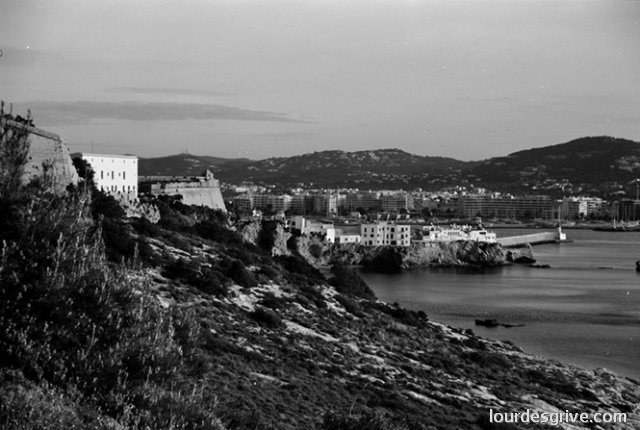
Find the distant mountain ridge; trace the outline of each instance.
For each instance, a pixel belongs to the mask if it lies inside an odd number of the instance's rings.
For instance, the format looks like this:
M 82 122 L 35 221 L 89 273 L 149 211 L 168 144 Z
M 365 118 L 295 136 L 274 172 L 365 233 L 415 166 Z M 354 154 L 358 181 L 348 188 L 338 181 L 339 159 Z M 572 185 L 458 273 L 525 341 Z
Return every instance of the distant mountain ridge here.
M 640 176 L 640 142 L 604 136 L 579 138 L 565 143 L 519 151 L 505 156 L 467 162 L 445 157 L 434 157 L 411 154 L 399 149 L 383 149 L 351 152 L 332 150 L 309 153 L 297 156 L 270 158 L 264 160 L 230 159 L 182 154 L 168 157 L 140 159 L 140 175 L 161 174 L 192 175 L 199 174 L 207 167 L 222 181 L 229 183 L 249 182 L 286 187 L 302 186 L 322 188 L 350 187 L 364 189 L 400 188 L 433 190 L 451 186 L 482 187 L 498 190 L 525 193 L 575 193 L 610 194 L 634 188 L 629 183 Z
M 248 159 L 233 159 L 210 156 L 199 156 L 186 153 L 183 153 L 174 155 L 154 158 L 139 158 L 139 176 L 190 176 L 199 175 L 207 169 L 214 171 L 216 166 L 230 162 L 235 162 L 242 163 L 252 161 Z

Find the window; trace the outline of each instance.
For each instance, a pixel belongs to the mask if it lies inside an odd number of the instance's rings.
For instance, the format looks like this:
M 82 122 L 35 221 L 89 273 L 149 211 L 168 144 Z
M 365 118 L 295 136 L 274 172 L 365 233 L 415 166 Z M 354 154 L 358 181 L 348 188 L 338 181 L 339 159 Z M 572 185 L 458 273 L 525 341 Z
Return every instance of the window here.
M 115 178 L 115 173 L 116 172 L 112 171 L 112 175 L 110 176 L 112 176 L 112 180 L 116 179 Z
M 101 179 L 104 179 L 104 172 L 105 171 L 101 170 Z
M 122 175 L 123 179 L 126 179 L 126 172 L 122 172 Z

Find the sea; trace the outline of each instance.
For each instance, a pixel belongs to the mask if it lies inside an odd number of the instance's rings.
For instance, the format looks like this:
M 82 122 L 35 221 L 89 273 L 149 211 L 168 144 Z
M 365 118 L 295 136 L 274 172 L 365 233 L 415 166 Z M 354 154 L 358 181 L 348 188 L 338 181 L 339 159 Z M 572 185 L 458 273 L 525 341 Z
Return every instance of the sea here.
M 635 262 L 640 259 L 640 232 L 602 232 L 575 229 L 566 231 L 570 243 L 536 245 L 532 249 L 538 265 L 549 265 L 548 269 L 519 264 L 504 267 L 475 270 L 448 268 L 431 268 L 394 274 L 360 273 L 379 298 L 390 303 L 396 302 L 409 309 L 425 311 L 431 320 L 462 328 L 470 328 L 479 336 L 501 340 L 510 340 L 526 352 L 591 369 L 604 368 L 617 374 L 640 380 L 640 273 L 635 270 Z M 503 323 L 523 326 L 490 328 L 475 325 L 475 319 L 495 319 Z M 500 237 L 541 231 L 519 230 L 494 230 Z

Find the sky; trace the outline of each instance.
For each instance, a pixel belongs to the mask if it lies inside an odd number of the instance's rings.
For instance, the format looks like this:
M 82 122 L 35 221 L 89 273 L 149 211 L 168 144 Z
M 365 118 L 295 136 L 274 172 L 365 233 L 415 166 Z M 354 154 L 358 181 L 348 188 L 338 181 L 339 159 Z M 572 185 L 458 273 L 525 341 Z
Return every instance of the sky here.
M 601 135 L 640 140 L 640 0 L 219 0 L 1 0 L 0 7 L 0 99 L 13 104 L 14 114 L 31 109 L 36 125 L 61 135 L 73 151 L 153 157 L 180 153 L 258 159 L 333 149 L 351 151 L 397 147 L 413 154 L 479 160 L 525 149 L 561 143 L 580 137 Z

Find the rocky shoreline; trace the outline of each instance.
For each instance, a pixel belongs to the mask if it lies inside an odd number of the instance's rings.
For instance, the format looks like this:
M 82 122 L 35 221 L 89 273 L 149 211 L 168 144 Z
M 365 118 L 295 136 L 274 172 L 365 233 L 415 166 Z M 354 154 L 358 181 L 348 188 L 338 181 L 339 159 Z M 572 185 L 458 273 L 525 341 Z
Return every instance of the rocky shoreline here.
M 244 240 L 253 244 L 267 245 L 273 256 L 298 254 L 315 267 L 328 267 L 334 264 L 342 264 L 352 266 L 362 266 L 373 271 L 392 272 L 430 267 L 457 267 L 473 269 L 502 266 L 515 263 L 530 264 L 535 263 L 532 247 L 506 248 L 496 243 L 469 241 L 440 242 L 429 244 L 413 244 L 409 247 L 375 246 L 365 246 L 358 244 L 334 244 L 316 236 L 309 237 L 296 235 L 286 230 L 281 223 L 273 221 L 266 222 L 254 221 L 239 227 L 239 231 Z

